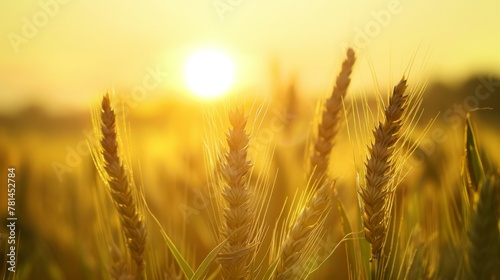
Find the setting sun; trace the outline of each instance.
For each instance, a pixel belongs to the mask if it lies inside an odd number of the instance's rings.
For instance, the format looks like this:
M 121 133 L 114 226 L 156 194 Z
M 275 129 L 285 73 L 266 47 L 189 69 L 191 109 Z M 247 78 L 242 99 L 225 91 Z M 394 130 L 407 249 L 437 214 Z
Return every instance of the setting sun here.
M 234 66 L 232 61 L 225 53 L 214 50 L 203 50 L 195 53 L 187 60 L 185 75 L 186 82 L 189 89 L 199 96 L 205 98 L 211 98 L 219 96 L 227 91 L 233 82 L 234 76 Z

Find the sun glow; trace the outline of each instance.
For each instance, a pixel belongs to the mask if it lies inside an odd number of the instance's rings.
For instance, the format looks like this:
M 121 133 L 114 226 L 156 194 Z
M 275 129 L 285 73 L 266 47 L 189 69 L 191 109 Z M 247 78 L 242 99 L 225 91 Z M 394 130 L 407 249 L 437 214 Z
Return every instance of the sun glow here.
M 203 50 L 195 53 L 188 59 L 185 71 L 185 78 L 188 88 L 198 96 L 204 98 L 215 98 L 225 93 L 229 89 L 233 82 L 235 73 L 233 63 L 229 56 L 222 52 L 215 50 Z

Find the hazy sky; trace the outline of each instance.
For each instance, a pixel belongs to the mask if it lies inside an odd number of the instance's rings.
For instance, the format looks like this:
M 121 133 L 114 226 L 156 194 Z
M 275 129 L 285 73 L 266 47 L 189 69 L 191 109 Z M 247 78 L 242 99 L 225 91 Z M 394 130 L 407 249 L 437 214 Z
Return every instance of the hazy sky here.
M 182 76 L 185 62 L 192 51 L 208 47 L 221 49 L 234 58 L 237 68 L 236 87 L 246 90 L 267 88 L 272 60 L 277 62 L 284 77 L 296 75 L 300 89 L 320 93 L 329 87 L 342 59 L 345 46 L 353 46 L 358 52 L 357 78 L 356 87 L 360 88 L 373 85 L 370 64 L 377 73 L 377 78 L 382 84 L 401 76 L 416 54 L 413 66 L 417 78 L 443 79 L 450 81 L 463 78 L 474 72 L 498 73 L 500 69 L 500 16 L 500 1 L 424 1 L 408 0 L 363 1 L 235 0 L 186 0 L 182 1 L 156 0 L 133 1 L 125 0 L 51 0 L 29 1 L 1 0 L 0 5 L 0 110 L 5 110 L 34 101 L 53 109 L 61 107 L 69 108 L 79 104 L 87 105 L 88 100 L 109 87 L 126 90 L 142 84 L 147 75 L 158 81 L 155 89 L 174 93 L 185 89 Z

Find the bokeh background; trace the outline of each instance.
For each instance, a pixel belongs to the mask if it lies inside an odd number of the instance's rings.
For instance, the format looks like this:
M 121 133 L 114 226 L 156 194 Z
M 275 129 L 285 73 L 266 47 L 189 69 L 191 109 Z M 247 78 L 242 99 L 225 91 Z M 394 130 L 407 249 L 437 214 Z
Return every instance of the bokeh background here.
M 368 61 L 376 66 L 377 79 L 383 86 L 391 80 L 393 74 L 399 77 L 409 65 L 413 56 L 420 55 L 412 64 L 430 82 L 439 81 L 456 84 L 479 72 L 497 74 L 500 61 L 497 50 L 500 40 L 496 35 L 498 20 L 495 13 L 498 9 L 498 1 L 483 1 L 479 4 L 462 1 L 360 1 L 316 1 L 310 4 L 299 1 L 181 1 L 146 1 L 142 3 L 114 1 L 48 1 L 3 1 L 0 12 L 2 17 L 0 49 L 2 96 L 2 112 L 16 111 L 34 103 L 55 114 L 75 109 L 86 110 L 88 102 L 95 94 L 112 86 L 126 89 L 140 83 L 148 68 L 158 67 L 171 75 L 159 85 L 158 92 L 147 99 L 184 97 L 183 69 L 187 59 L 194 50 L 209 47 L 215 47 L 229 53 L 237 63 L 237 76 L 234 89 L 247 90 L 247 94 L 255 94 L 252 89 L 262 90 L 270 85 L 270 65 L 279 66 L 285 83 L 291 77 L 296 77 L 301 94 L 318 96 L 324 93 L 346 46 L 357 48 L 360 61 L 358 71 L 361 76 L 353 86 L 359 90 L 373 86 L 373 74 L 368 69 Z
M 466 115 L 470 113 L 476 121 L 481 141 L 493 159 L 498 160 L 498 108 L 500 104 L 500 39 L 498 35 L 500 2 L 491 0 L 477 2 L 465 1 L 396 0 L 376 1 L 355 0 L 301 1 L 228 0 L 180 1 L 55 0 L 23 1 L 3 0 L 0 6 L 0 175 L 6 177 L 6 166 L 16 166 L 18 175 L 17 212 L 21 237 L 19 251 L 20 279 L 99 279 L 103 276 L 96 231 L 95 189 L 101 187 L 90 154 L 87 140 L 93 138 L 91 112 L 105 91 L 113 92 L 131 132 L 127 143 L 138 180 L 143 186 L 152 211 L 166 224 L 184 231 L 170 231 L 177 243 L 192 243 L 194 247 L 184 248 L 196 265 L 215 244 L 204 211 L 193 197 L 208 184 L 203 144 L 207 137 L 207 114 L 230 104 L 245 104 L 250 115 L 255 116 L 259 105 L 268 113 L 258 115 L 253 122 L 262 121 L 260 129 L 253 131 L 253 151 L 255 158 L 268 147 L 275 147 L 275 156 L 270 167 L 263 171 L 272 176 L 278 173 L 275 200 L 281 205 L 283 198 L 294 193 L 294 176 L 303 172 L 305 152 L 316 110 L 316 104 L 330 92 L 347 47 L 354 48 L 358 59 L 353 73 L 348 104 L 363 96 L 370 100 L 386 97 L 391 87 L 405 74 L 413 87 L 424 91 L 421 116 L 417 130 L 435 120 L 410 162 L 424 173 L 430 170 L 438 177 L 443 173 L 438 167 L 451 158 L 459 158 L 463 149 L 463 131 Z M 234 64 L 235 76 L 232 86 L 217 99 L 200 98 L 188 88 L 185 77 L 186 63 L 196 51 L 214 48 L 226 54 Z M 352 155 L 358 151 L 347 138 L 348 125 L 335 153 L 331 173 L 341 178 L 340 196 L 355 205 L 355 165 Z M 1 216 L 6 216 L 6 186 L 0 186 Z M 153 77 L 155 85 L 138 93 L 146 77 Z M 450 172 L 458 177 L 460 171 L 459 161 L 451 160 L 455 170 Z M 337 273 L 345 273 L 345 261 L 339 261 Z

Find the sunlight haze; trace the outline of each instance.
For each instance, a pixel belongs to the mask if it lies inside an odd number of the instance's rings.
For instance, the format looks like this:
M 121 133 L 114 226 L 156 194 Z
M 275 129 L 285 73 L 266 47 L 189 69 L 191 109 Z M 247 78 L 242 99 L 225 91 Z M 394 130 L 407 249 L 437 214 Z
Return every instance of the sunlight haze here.
M 438 79 L 451 82 L 477 72 L 498 73 L 500 37 L 496 36 L 500 21 L 497 15 L 500 5 L 499 1 L 423 1 L 401 0 L 375 1 L 265 1 L 261 0 L 243 1 L 119 1 L 42 0 L 25 2 L 3 1 L 0 5 L 1 24 L 0 57 L 0 110 L 8 110 L 35 103 L 56 111 L 62 106 L 87 108 L 89 100 L 97 93 L 109 88 L 132 89 L 141 83 L 150 72 L 166 72 L 165 77 L 157 73 L 158 80 L 153 91 L 185 92 L 187 88 L 183 72 L 191 51 L 208 45 L 230 50 L 236 55 L 238 77 L 234 82 L 234 89 L 269 88 L 271 65 L 275 62 L 278 66 L 283 84 L 296 76 L 299 89 L 321 96 L 330 85 L 346 46 L 354 46 L 360 59 L 358 81 L 354 86 L 357 92 L 373 85 L 374 78 L 369 65 L 373 64 L 378 71 L 376 78 L 382 85 L 399 78 L 409 66 L 414 55 L 415 60 L 411 66 L 420 79 Z

